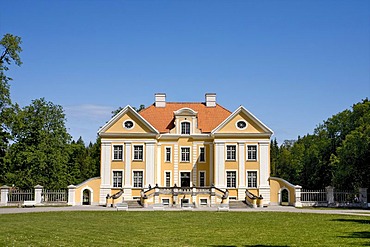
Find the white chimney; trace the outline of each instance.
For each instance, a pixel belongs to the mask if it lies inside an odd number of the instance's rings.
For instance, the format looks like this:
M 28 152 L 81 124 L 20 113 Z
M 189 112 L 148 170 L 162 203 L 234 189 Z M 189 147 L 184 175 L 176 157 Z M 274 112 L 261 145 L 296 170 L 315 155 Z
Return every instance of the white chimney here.
M 165 107 L 166 105 L 166 94 L 164 93 L 156 93 L 155 96 L 155 107 Z
M 206 106 L 209 107 L 216 107 L 216 93 L 206 93 L 205 96 Z

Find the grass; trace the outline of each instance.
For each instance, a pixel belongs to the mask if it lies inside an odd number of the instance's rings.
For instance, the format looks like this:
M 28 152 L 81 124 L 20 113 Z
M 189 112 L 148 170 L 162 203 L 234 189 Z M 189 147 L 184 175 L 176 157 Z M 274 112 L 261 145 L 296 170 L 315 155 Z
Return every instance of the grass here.
M 370 246 L 370 217 L 298 213 L 258 212 L 131 212 L 120 211 L 116 212 L 86 211 L 76 212 L 65 212 L 30 213 L 22 214 L 6 214 L 0 215 L 0 246 Z

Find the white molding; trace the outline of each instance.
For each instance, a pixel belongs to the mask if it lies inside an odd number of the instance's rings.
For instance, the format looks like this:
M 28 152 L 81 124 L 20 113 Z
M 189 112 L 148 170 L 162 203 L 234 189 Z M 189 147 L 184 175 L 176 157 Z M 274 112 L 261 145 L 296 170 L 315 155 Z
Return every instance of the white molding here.
M 172 153 L 173 155 L 172 150 L 172 146 L 164 146 L 164 158 L 163 162 L 166 163 L 172 163 L 173 158 L 172 157 Z M 167 161 L 167 148 L 171 149 L 170 150 L 170 159 L 171 160 Z
M 180 149 L 180 163 L 192 163 L 192 147 L 190 146 L 180 146 L 179 151 Z M 182 150 L 183 148 L 187 148 L 191 149 L 189 151 L 189 161 L 183 161 L 182 158 Z
M 214 171 L 215 185 L 217 187 L 225 187 L 225 143 L 221 142 L 217 142 L 219 143 L 215 143 L 215 163 L 214 167 L 215 167 Z
M 224 175 L 225 181 L 225 187 L 229 189 L 235 189 L 233 188 L 237 189 L 239 185 L 238 173 L 239 175 L 238 169 L 225 169 Z M 235 180 L 236 178 L 235 185 L 237 186 L 233 187 L 228 187 L 227 184 L 227 172 L 231 172 L 234 171 L 236 172 Z
M 118 188 L 123 188 L 124 184 L 125 184 L 124 181 L 125 176 L 124 169 L 112 169 L 111 172 L 111 188 L 117 189 Z M 120 187 L 114 187 L 113 184 L 113 179 L 114 181 L 113 177 L 114 177 L 113 175 L 114 171 L 121 171 L 122 173 L 122 186 Z
M 132 143 L 130 142 L 126 142 L 125 145 L 125 153 L 126 157 L 125 164 L 125 168 L 124 170 L 126 171 L 125 176 L 125 187 L 127 187 L 131 186 L 131 175 L 130 177 L 131 169 L 131 155 Z
M 157 151 L 154 155 L 157 159 L 156 164 L 154 164 L 156 172 L 156 181 L 155 181 L 159 186 L 163 185 L 161 183 L 161 176 L 162 158 L 161 153 L 162 155 L 162 146 L 159 142 L 159 144 L 157 144 Z
M 135 162 L 144 162 L 146 159 L 146 146 L 149 144 L 147 143 L 146 145 L 139 143 L 141 144 L 137 144 L 133 143 L 132 146 L 132 161 Z M 142 159 L 135 159 L 135 146 L 141 146 L 142 148 Z
M 289 189 L 286 187 L 284 186 L 280 188 L 278 194 L 278 204 L 281 205 L 282 203 L 282 197 L 281 193 L 285 188 L 288 192 L 288 205 L 290 205 L 291 194 Z
M 241 120 L 239 120 L 235 122 L 235 125 L 236 129 L 241 130 L 245 130 L 248 126 L 249 125 L 247 121 L 243 119 Z M 245 122 L 246 126 L 243 128 L 239 128 L 238 124 L 237 126 L 238 122 L 242 122 L 240 121 Z
M 251 162 L 258 162 L 259 160 L 259 145 L 257 144 L 247 144 L 246 147 L 246 161 Z M 256 146 L 256 159 L 249 159 L 248 154 L 248 147 L 250 146 Z
M 200 183 L 200 176 L 201 178 L 200 173 L 203 172 L 204 174 L 204 186 L 207 186 L 208 182 L 207 184 L 207 177 L 206 170 L 198 170 L 198 185 L 196 186 L 201 186 Z
M 104 186 L 109 186 L 110 184 L 110 180 L 111 162 L 111 156 L 110 158 L 111 152 L 111 144 L 109 143 L 102 143 L 101 146 L 101 180 L 101 185 Z
M 259 160 L 260 168 L 260 186 L 263 187 L 269 187 L 269 180 L 268 182 L 269 174 L 269 167 L 270 163 L 269 152 L 269 143 L 266 144 L 262 143 L 259 145 L 260 153 L 260 162 Z
M 80 191 L 80 202 L 82 206 L 83 204 L 83 191 L 86 189 L 90 191 L 90 204 L 88 205 L 92 205 L 94 200 L 92 199 L 94 199 L 93 194 L 93 189 L 91 187 L 87 186 L 83 187 Z
M 204 161 L 200 161 L 200 158 L 199 158 L 198 163 L 202 163 L 202 164 L 207 162 L 207 157 L 206 146 L 202 145 L 204 146 L 199 146 L 198 149 L 198 153 L 199 155 L 197 156 L 200 157 L 201 152 L 201 148 L 205 149 L 204 150 Z
M 124 129 L 128 130 L 132 130 L 135 126 L 136 125 L 135 121 L 132 120 L 132 119 L 128 119 L 124 121 L 123 124 L 122 123 Z M 131 128 L 127 128 L 125 125 L 126 121 L 127 123 L 129 121 L 133 123 L 133 126 Z
M 164 170 L 163 173 L 163 186 L 167 187 L 166 182 L 166 173 L 169 172 L 170 174 L 170 186 L 173 186 L 173 183 L 172 170 Z
M 235 143 L 225 143 L 225 161 L 228 162 L 237 162 L 238 160 L 238 152 L 239 154 L 238 150 L 237 146 L 239 146 Z M 227 147 L 229 146 L 235 146 L 235 159 L 228 159 L 227 156 Z
M 183 120 L 179 123 L 180 127 L 179 125 L 179 130 L 178 134 L 181 136 L 189 136 L 193 134 L 195 132 L 191 130 L 193 130 L 192 122 L 188 120 Z M 182 131 L 182 124 L 184 123 L 189 123 L 190 127 L 189 125 L 189 134 L 183 134 Z
M 112 161 L 124 161 L 124 143 L 111 143 L 112 155 L 111 153 L 112 157 Z M 122 159 L 114 159 L 114 147 L 117 146 L 122 146 Z
M 239 142 L 238 145 L 239 153 L 238 168 L 240 172 L 239 173 L 239 187 L 241 186 L 245 186 L 246 184 L 246 179 L 244 175 L 245 165 L 245 156 L 244 158 L 245 153 L 245 149 L 246 145 L 242 142 Z
M 147 187 L 148 187 L 149 184 L 151 184 L 155 185 L 155 171 L 154 167 L 155 159 L 155 144 L 151 143 L 149 143 L 147 144 L 146 145 L 145 151 L 146 155 L 146 164 L 145 162 L 146 168 L 146 174 L 144 186 Z
M 149 186 L 145 186 L 145 182 L 146 178 L 145 169 L 132 169 L 131 175 L 132 177 L 132 184 L 130 188 L 133 189 L 147 188 Z M 143 176 L 142 177 L 142 187 L 134 187 L 134 172 L 138 172 L 136 171 L 141 171 Z M 151 187 L 153 187 L 156 185 L 152 184 L 151 183 Z

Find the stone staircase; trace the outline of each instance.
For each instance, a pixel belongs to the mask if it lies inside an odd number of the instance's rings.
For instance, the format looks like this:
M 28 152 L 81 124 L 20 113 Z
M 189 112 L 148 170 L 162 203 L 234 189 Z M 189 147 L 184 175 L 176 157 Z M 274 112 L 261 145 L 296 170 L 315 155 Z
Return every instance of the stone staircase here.
M 249 206 L 244 202 L 246 201 L 229 201 L 229 208 L 232 209 L 244 208 L 248 208 L 251 206 Z
M 129 209 L 134 208 L 142 208 L 143 206 L 141 205 L 139 200 L 126 200 L 123 202 L 127 203 Z

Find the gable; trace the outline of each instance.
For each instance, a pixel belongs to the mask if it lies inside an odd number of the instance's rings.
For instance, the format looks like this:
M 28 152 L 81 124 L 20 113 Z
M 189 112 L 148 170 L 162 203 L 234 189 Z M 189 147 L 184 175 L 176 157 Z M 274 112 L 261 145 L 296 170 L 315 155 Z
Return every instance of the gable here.
M 127 106 L 117 114 L 98 131 L 99 135 L 108 134 L 158 134 L 158 131 L 152 126 L 142 117 L 134 110 L 129 106 Z

